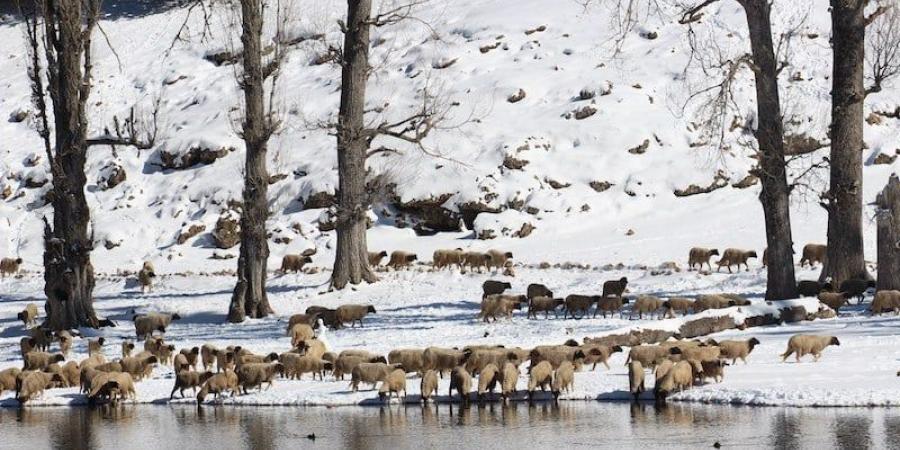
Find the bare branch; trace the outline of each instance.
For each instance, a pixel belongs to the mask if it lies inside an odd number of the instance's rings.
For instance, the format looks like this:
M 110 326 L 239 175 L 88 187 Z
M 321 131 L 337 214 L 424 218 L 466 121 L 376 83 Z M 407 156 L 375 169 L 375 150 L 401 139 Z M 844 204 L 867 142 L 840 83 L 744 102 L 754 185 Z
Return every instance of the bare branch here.
M 687 10 L 683 11 L 682 16 L 679 20 L 679 24 L 687 24 L 692 23 L 698 21 L 703 17 L 704 13 L 704 9 L 708 6 L 719 1 L 720 0 L 705 0 L 701 3 L 690 7 Z
M 98 146 L 102 145 L 113 146 L 129 146 L 142 150 L 151 149 L 155 144 L 158 133 L 161 97 L 158 97 L 154 102 L 154 106 L 151 112 L 149 121 L 136 118 L 135 107 L 130 108 L 129 117 L 121 124 L 117 116 L 113 117 L 113 128 L 111 132 L 107 129 L 104 134 L 86 139 L 86 146 Z
M 876 93 L 881 91 L 885 82 L 900 73 L 900 11 L 893 5 L 886 6 L 882 5 L 875 11 L 882 10 L 877 16 L 871 14 L 872 22 L 866 22 L 871 25 L 866 29 L 866 59 L 868 64 L 866 77 L 870 80 L 871 84 L 866 90 L 865 95 Z
M 29 60 L 27 73 L 31 84 L 31 98 L 32 104 L 35 108 L 38 121 L 37 126 L 37 131 L 43 142 L 45 151 L 51 170 L 55 167 L 51 144 L 46 95 L 42 75 L 42 70 L 39 45 L 40 46 L 38 15 L 36 7 L 28 10 L 22 7 L 21 3 L 17 0 L 17 7 L 24 19 L 26 41 Z

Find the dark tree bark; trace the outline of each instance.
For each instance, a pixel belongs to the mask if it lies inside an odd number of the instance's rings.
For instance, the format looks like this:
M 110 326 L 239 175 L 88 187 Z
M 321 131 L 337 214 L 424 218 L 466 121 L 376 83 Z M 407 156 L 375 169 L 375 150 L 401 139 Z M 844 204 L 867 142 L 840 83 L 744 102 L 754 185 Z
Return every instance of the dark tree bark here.
M 754 72 L 758 113 L 758 123 L 756 134 L 759 147 L 760 160 L 758 174 L 761 182 L 762 190 L 759 197 L 763 208 L 768 248 L 767 288 L 766 298 L 771 300 L 797 298 L 792 246 L 793 246 L 790 216 L 790 189 L 787 182 L 784 152 L 784 135 L 778 87 L 778 72 L 773 46 L 770 15 L 770 4 L 768 0 L 739 0 L 746 14 L 749 31 Z
M 235 323 L 244 321 L 245 317 L 256 318 L 264 317 L 273 312 L 269 304 L 266 292 L 267 262 L 269 255 L 266 227 L 268 215 L 267 190 L 269 178 L 266 165 L 267 144 L 272 128 L 265 104 L 265 77 L 262 59 L 262 45 L 263 7 L 260 0 L 241 0 L 243 74 L 239 82 L 244 93 L 245 101 L 244 121 L 242 125 L 242 137 L 245 142 L 246 154 L 245 179 L 241 217 L 241 243 L 237 274 L 237 281 L 230 304 L 228 320 Z
M 865 96 L 864 77 L 866 19 L 864 13 L 867 0 L 831 0 L 833 58 L 832 121 L 830 128 L 831 147 L 830 156 L 830 189 L 823 197 L 823 204 L 828 211 L 827 256 L 820 278 L 824 280 L 830 277 L 834 286 L 848 279 L 857 278 L 872 279 L 865 266 L 862 227 L 863 206 L 862 166 L 864 103 Z
M 366 225 L 367 198 L 366 193 L 366 160 L 371 136 L 364 122 L 366 91 L 369 67 L 369 39 L 371 23 L 371 0 L 348 0 L 348 12 L 342 56 L 342 84 L 337 131 L 337 143 L 339 186 L 336 227 L 337 237 L 337 248 L 331 283 L 334 289 L 343 289 L 348 283 L 375 282 L 377 278 L 369 266 L 367 258 Z
M 877 261 L 878 265 L 877 290 L 900 290 L 900 179 L 893 173 L 882 192 L 877 196 L 876 203 L 878 208 L 877 217 Z

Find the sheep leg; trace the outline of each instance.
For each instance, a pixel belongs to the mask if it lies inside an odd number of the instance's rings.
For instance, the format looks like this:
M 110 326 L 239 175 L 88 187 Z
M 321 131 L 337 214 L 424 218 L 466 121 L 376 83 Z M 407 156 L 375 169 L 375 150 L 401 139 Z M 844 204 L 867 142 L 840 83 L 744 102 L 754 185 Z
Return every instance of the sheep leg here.
M 782 362 L 785 362 L 788 357 L 793 353 L 793 350 L 789 349 L 781 356 L 783 357 Z M 798 358 L 799 360 L 799 355 Z M 746 361 L 745 362 L 746 364 Z

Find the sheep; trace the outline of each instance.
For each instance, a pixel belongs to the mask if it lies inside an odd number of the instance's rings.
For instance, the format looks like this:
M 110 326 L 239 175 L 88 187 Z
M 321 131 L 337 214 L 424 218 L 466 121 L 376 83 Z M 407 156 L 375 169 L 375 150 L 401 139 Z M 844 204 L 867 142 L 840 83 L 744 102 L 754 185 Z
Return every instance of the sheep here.
M 15 276 L 19 274 L 20 266 L 23 262 L 22 258 L 7 258 L 9 257 L 0 259 L 0 277 L 4 278 L 8 274 Z
M 481 371 L 487 364 L 492 363 L 499 367 L 508 362 L 512 363 L 517 366 L 527 359 L 527 355 L 521 355 L 512 349 L 500 348 L 488 348 L 484 349 L 476 349 L 468 351 L 462 350 L 466 356 L 464 365 L 466 370 L 470 373 L 476 373 Z
M 669 349 L 673 360 L 678 361 L 685 360 L 701 362 L 718 360 L 721 354 L 721 350 L 718 346 L 702 345 L 691 345 L 693 346 L 676 347 Z
M 388 362 L 391 364 L 399 364 L 406 372 L 412 372 L 423 373 L 425 365 L 424 362 L 424 353 L 422 349 L 396 349 L 388 352 Z
M 157 355 L 160 363 L 164 365 L 168 365 L 172 363 L 172 359 L 174 355 L 175 349 L 174 345 L 168 344 L 170 345 L 163 345 L 159 347 Z
M 311 373 L 314 381 L 318 373 L 322 381 L 326 371 L 333 371 L 334 367 L 332 363 L 315 356 L 300 356 L 298 357 L 289 357 L 283 362 L 285 375 L 290 374 L 291 379 L 302 379 L 302 375 L 306 373 Z
M 138 281 L 141 288 L 141 293 L 152 292 L 153 281 L 156 276 L 155 271 L 151 262 L 149 261 L 145 261 L 143 266 L 138 272 Z
M 600 344 L 586 344 L 580 347 L 585 354 L 584 364 L 592 364 L 591 370 L 596 369 L 598 363 L 602 363 L 609 371 L 608 358 L 614 353 L 618 353 L 623 351 L 622 347 L 618 345 L 608 346 Z
M 812 280 L 800 280 L 797 285 L 798 294 L 803 297 L 807 297 L 816 296 L 823 292 L 830 292 L 834 290 L 830 282 L 824 282 L 824 283 Z
M 100 372 L 122 372 L 123 370 L 122 365 L 118 361 L 109 362 L 103 363 L 93 366 L 93 370 L 94 369 Z
M 72 346 L 73 338 L 70 332 L 66 330 L 61 330 L 56 333 L 58 341 L 59 341 L 60 353 L 64 355 L 64 356 L 68 356 Z
M 218 350 L 217 348 L 209 344 L 204 344 L 200 347 L 199 351 L 201 363 L 203 367 L 203 370 L 207 371 L 211 369 L 213 365 L 216 361 L 216 357 Z
M 407 268 L 411 266 L 413 262 L 417 261 L 417 257 L 415 254 L 403 251 L 395 251 L 391 253 L 389 261 L 386 266 L 395 270 L 399 270 L 403 268 Z
M 16 380 L 17 376 L 21 373 L 21 370 L 13 367 L 0 371 L 0 394 L 2 394 L 4 390 L 12 390 L 16 389 Z
M 636 299 L 629 318 L 632 319 L 634 313 L 639 313 L 639 319 L 642 319 L 643 312 L 651 315 L 655 312 L 659 311 L 663 306 L 663 301 L 655 296 L 643 295 Z M 658 315 L 660 319 L 663 316 Z
M 359 390 L 359 383 L 365 383 L 370 384 L 373 388 L 377 383 L 383 381 L 394 369 L 401 368 L 396 365 L 388 364 L 387 363 L 360 363 L 352 369 L 350 388 L 355 392 Z
M 481 309 L 478 317 L 482 318 L 484 322 L 488 323 L 492 317 L 496 323 L 498 316 L 504 316 L 508 319 L 511 319 L 514 310 L 521 309 L 523 302 L 526 300 L 524 295 L 516 295 L 494 294 L 483 299 L 481 303 Z
M 653 367 L 657 365 L 659 361 L 667 358 L 670 353 L 670 349 L 666 347 L 658 345 L 639 345 L 631 348 L 626 361 L 626 365 L 633 361 L 639 361 L 645 367 Z
M 125 399 L 131 398 L 136 402 L 136 393 L 134 387 L 134 381 L 130 374 L 121 372 L 111 372 L 99 374 L 92 379 L 89 397 L 91 403 L 101 396 L 107 396 L 113 404 L 117 402 L 119 396 Z
M 796 361 L 799 362 L 801 357 L 808 354 L 812 354 L 814 358 L 814 362 L 818 361 L 823 350 L 830 345 L 840 346 L 839 338 L 832 336 L 806 335 L 798 334 L 791 337 L 788 342 L 787 350 L 781 355 L 783 363 L 792 354 L 796 354 Z
M 128 340 L 124 340 L 121 344 L 121 353 L 122 357 L 126 357 L 131 356 L 132 351 L 135 349 L 135 344 L 132 342 Z
M 838 291 L 846 293 L 848 298 L 853 297 L 857 297 L 857 303 L 860 304 L 863 302 L 865 292 L 870 288 L 875 288 L 875 284 L 874 280 L 861 279 L 857 278 L 851 278 L 840 283 Z
M 138 381 L 151 374 L 154 366 L 160 361 L 156 356 L 152 355 L 146 356 L 139 356 L 122 358 L 119 362 L 122 368 L 122 372 L 126 372 L 132 375 Z
M 700 361 L 701 368 L 702 370 L 699 377 L 701 382 L 705 382 L 706 379 L 713 378 L 716 383 L 720 383 L 724 377 L 724 368 L 727 364 L 726 362 L 719 360 L 712 360 L 708 361 Z
M 342 325 L 348 322 L 351 324 L 351 329 L 358 322 L 361 328 L 363 325 L 362 320 L 369 313 L 375 314 L 376 310 L 373 305 L 351 304 L 339 306 L 336 310 L 336 320 Z
M 448 397 L 452 397 L 453 390 L 456 390 L 460 397 L 461 401 L 465 406 L 469 401 L 469 393 L 472 389 L 472 379 L 470 374 L 464 367 L 460 366 L 455 368 L 451 371 L 449 388 L 448 391 Z
M 433 395 L 437 395 L 438 391 L 438 376 L 435 370 L 430 369 L 426 371 L 421 380 L 420 388 L 421 398 L 423 402 L 427 402 Z
M 337 319 L 336 310 L 319 306 L 310 306 L 305 310 L 305 314 L 310 315 L 317 315 L 319 319 L 321 319 L 324 324 L 330 328 L 335 329 L 341 328 L 342 324 Z
M 174 398 L 176 390 L 180 393 L 181 397 L 184 398 L 184 390 L 190 388 L 195 395 L 197 392 L 197 388 L 215 375 L 210 371 L 201 372 L 183 370 L 176 373 L 174 386 L 170 394 L 170 400 Z
M 428 347 L 422 352 L 423 366 L 424 370 L 435 370 L 442 379 L 444 372 L 449 372 L 455 367 L 461 365 L 465 360 L 465 356 L 464 352 L 454 349 L 435 347 Z
M 801 267 L 803 267 L 808 263 L 811 267 L 818 263 L 824 264 L 827 256 L 827 245 L 817 244 L 807 244 L 803 247 L 802 256 L 800 262 Z
M 840 292 L 826 292 L 824 291 L 819 293 L 817 297 L 819 301 L 827 306 L 836 312 L 839 311 L 839 308 L 849 303 L 849 298 L 846 293 Z M 875 303 L 873 299 L 873 307 Z
M 565 299 L 555 299 L 551 297 L 538 296 L 531 298 L 530 297 L 528 313 L 527 317 L 537 319 L 537 312 L 543 311 L 545 314 L 545 319 L 549 319 L 549 312 L 554 312 L 555 318 L 558 318 L 558 307 L 565 304 Z
M 516 387 L 519 376 L 519 369 L 514 363 L 506 362 L 503 367 L 501 378 L 501 395 L 504 400 L 508 399 L 510 395 L 514 394 L 516 391 Z
M 198 405 L 202 404 L 206 397 L 211 393 L 217 398 L 223 393 L 227 391 L 231 392 L 232 397 L 239 393 L 239 379 L 236 373 L 230 369 L 225 369 L 223 373 L 218 373 L 209 378 L 201 387 L 197 395 L 197 399 Z
M 301 341 L 298 345 L 297 348 L 302 355 L 311 356 L 321 359 L 328 350 L 324 343 L 318 339 L 314 338 Z
M 35 339 L 27 336 L 20 339 L 20 349 L 21 355 L 24 359 L 24 355 L 34 350 L 36 346 L 35 343 Z
M 665 374 L 662 378 L 658 378 L 658 384 L 655 389 L 658 400 L 663 400 L 676 389 L 683 391 L 686 387 L 689 388 L 693 387 L 693 381 L 696 375 L 702 371 L 697 362 L 691 361 L 679 361 L 672 366 Z
M 549 361 L 542 361 L 531 368 L 528 385 L 529 401 L 533 400 L 533 396 L 536 389 L 539 387 L 543 393 L 547 387 L 551 387 L 552 381 L 553 368 Z
M 645 391 L 644 379 L 645 375 L 643 367 L 640 361 L 633 361 L 628 364 L 629 384 L 629 391 L 633 396 L 636 402 L 639 398 L 640 394 Z
M 723 296 L 716 294 L 708 294 L 704 295 L 699 295 L 692 305 L 693 312 L 696 313 L 711 309 L 721 309 L 733 306 L 735 306 L 735 302 Z
M 95 377 L 101 372 L 96 370 L 93 366 L 88 366 L 82 365 L 79 376 L 80 390 L 79 392 L 84 393 L 88 393 L 93 379 Z
M 727 299 L 731 301 L 730 306 L 747 306 L 751 304 L 751 301 L 745 297 L 738 294 L 732 293 L 720 293 L 719 296 Z
M 385 251 L 381 251 L 379 252 L 367 252 L 367 259 L 369 267 L 376 267 L 380 265 L 382 260 L 389 255 Z
M 61 373 L 63 378 L 65 382 L 65 386 L 67 387 L 78 386 L 80 378 L 81 368 L 78 362 L 74 361 L 69 361 L 61 367 Z
M 539 297 L 553 297 L 553 292 L 546 287 L 546 286 L 542 284 L 532 283 L 527 286 L 526 293 L 529 300 Z
M 654 396 L 658 399 L 660 398 L 659 389 L 661 385 L 663 379 L 674 366 L 675 362 L 669 359 L 662 359 L 653 369 L 655 381 L 654 386 Z
M 495 364 L 491 363 L 483 368 L 479 373 L 477 395 L 479 401 L 484 401 L 486 393 L 488 395 L 492 394 L 496 386 L 501 380 L 502 375 L 499 368 Z
M 732 273 L 731 266 L 736 265 L 739 272 L 741 263 L 744 265 L 749 272 L 748 258 L 758 258 L 756 251 L 750 250 L 749 251 L 733 248 L 729 248 L 725 250 L 717 264 L 717 272 L 719 272 L 722 266 L 727 266 L 729 273 Z
M 17 383 L 17 400 L 23 404 L 32 399 L 43 394 L 44 390 L 50 387 L 55 383 L 63 383 L 62 377 L 59 373 L 54 374 L 38 371 L 30 371 L 28 372 L 21 372 L 19 375 L 22 381 Z
M 668 317 L 675 317 L 674 311 L 678 311 L 681 312 L 683 316 L 693 309 L 694 300 L 688 298 L 678 297 L 671 297 L 664 302 L 663 301 L 663 306 L 665 313 Z
M 355 355 L 348 355 L 340 354 L 333 364 L 333 376 L 337 379 L 344 380 L 344 376 L 347 374 L 352 374 L 352 370 L 358 365 L 362 363 L 376 363 L 378 362 L 387 363 L 384 357 L 378 356 L 367 357 Z
M 574 385 L 574 375 L 575 367 L 570 361 L 563 361 L 554 373 L 551 388 L 554 396 L 557 400 L 563 390 L 569 393 Z
M 33 303 L 29 303 L 22 312 L 17 314 L 17 319 L 22 321 L 24 326 L 27 328 L 31 325 L 33 325 L 37 323 L 38 310 L 37 306 Z
M 500 281 L 494 280 L 486 280 L 482 285 L 483 291 L 482 300 L 490 295 L 499 294 L 503 294 L 507 289 L 511 289 L 511 284 L 507 282 Z
M 587 315 L 590 309 L 591 305 L 599 301 L 601 297 L 575 294 L 571 294 L 566 297 L 564 302 L 565 308 L 564 319 L 571 315 L 572 318 L 579 319 Z M 580 316 L 576 314 L 580 312 Z
M 47 351 L 53 342 L 53 334 L 50 330 L 39 327 L 36 327 L 29 330 L 28 334 L 33 341 L 31 343 L 32 347 L 39 349 L 43 351 Z
M 52 354 L 44 352 L 33 351 L 26 354 L 24 358 L 24 366 L 23 370 L 43 370 L 52 363 L 64 362 L 65 358 L 62 354 Z
M 395 369 L 382 381 L 382 385 L 379 389 L 379 398 L 382 400 L 390 400 L 390 395 L 395 392 L 399 401 L 401 391 L 405 398 L 406 394 L 406 373 L 401 369 Z
M 471 252 L 464 252 L 462 256 L 462 266 L 474 271 L 477 267 L 479 273 L 482 273 L 482 268 L 487 269 L 489 268 L 491 257 L 487 254 L 479 252 L 469 251 Z
M 151 335 L 153 331 L 158 331 L 164 333 L 172 321 L 180 320 L 181 316 L 176 313 L 169 314 L 152 312 L 133 316 L 133 320 L 135 328 L 135 332 L 138 339 L 142 339 Z
M 180 353 L 175 356 L 173 362 L 173 369 L 176 374 L 182 371 L 182 370 L 189 371 L 191 370 L 186 355 Z
M 311 264 L 312 260 L 310 256 L 306 256 L 298 254 L 287 254 L 283 256 L 280 271 L 283 275 L 289 272 L 297 273 L 302 271 L 305 264 Z
M 312 327 L 304 323 L 298 323 L 293 326 L 291 330 L 291 344 L 294 348 L 302 341 L 309 339 L 315 338 L 315 333 L 312 328 Z
M 313 328 L 314 330 L 318 328 L 319 324 L 318 325 L 319 314 L 295 314 L 290 316 L 286 330 L 286 336 L 291 336 L 291 331 L 294 325 L 299 324 L 305 324 Z
M 434 270 L 439 270 L 447 267 L 451 268 L 454 266 L 461 270 L 463 265 L 463 258 L 464 252 L 460 249 L 439 249 L 434 251 L 433 256 L 432 263 Z
M 694 266 L 698 265 L 698 270 L 702 270 L 702 265 L 706 264 L 711 272 L 711 267 L 710 260 L 712 256 L 719 256 L 719 253 L 717 249 L 711 249 L 696 247 L 690 249 L 689 254 L 689 271 L 693 270 Z
M 79 364 L 82 368 L 87 367 L 92 367 L 96 366 L 100 364 L 104 364 L 106 361 L 105 357 L 101 354 L 96 354 L 82 360 Z
M 237 372 L 239 383 L 245 394 L 252 388 L 258 386 L 260 391 L 262 391 L 262 385 L 267 384 L 266 390 L 272 386 L 275 375 L 284 373 L 284 366 L 278 362 L 273 362 L 269 363 L 244 363 L 238 367 Z
M 338 358 L 350 356 L 362 357 L 361 358 L 374 360 L 379 358 L 384 360 L 380 362 L 388 363 L 385 357 L 381 355 L 370 352 L 366 350 L 358 349 L 348 349 L 340 352 Z M 374 362 L 378 362 L 380 361 L 372 361 Z
M 598 300 L 596 309 L 595 309 L 593 317 L 596 318 L 598 312 L 602 312 L 602 317 L 605 318 L 608 311 L 610 313 L 610 317 L 614 317 L 615 312 L 620 311 L 625 303 L 626 304 L 630 301 L 620 296 L 612 297 L 604 296 Z
M 279 355 L 273 352 L 266 355 L 258 355 L 250 353 L 238 354 L 236 361 L 236 368 L 239 370 L 243 365 L 250 364 L 261 364 L 279 361 Z
M 234 353 L 225 349 L 218 349 L 215 353 L 215 360 L 217 369 L 217 373 L 224 372 L 229 369 L 233 370 L 235 367 L 235 357 Z
M 900 314 L 900 291 L 896 290 L 883 290 L 876 292 L 870 308 L 871 314 L 879 314 L 891 311 Z
M 554 370 L 558 368 L 563 362 L 570 362 L 575 363 L 576 367 L 580 368 L 586 355 L 580 347 L 575 347 L 563 345 L 554 345 L 552 346 L 538 346 L 531 350 L 529 355 L 532 369 L 538 364 L 545 361 L 549 362 Z
M 623 277 L 618 280 L 613 280 L 605 281 L 603 285 L 603 290 L 602 297 L 620 297 L 625 293 L 628 282 L 627 277 Z
M 746 358 L 753 350 L 756 345 L 759 345 L 760 341 L 754 337 L 744 341 L 740 340 L 728 340 L 718 342 L 718 347 L 720 350 L 720 359 L 731 359 L 731 364 L 735 364 L 738 358 L 746 364 Z
M 487 255 L 489 256 L 488 268 L 499 269 L 503 269 L 507 264 L 513 257 L 513 252 L 506 252 L 492 249 L 487 251 Z
M 95 354 L 102 354 L 102 347 L 105 342 L 105 337 L 100 337 L 96 339 L 88 339 L 88 355 L 91 356 Z

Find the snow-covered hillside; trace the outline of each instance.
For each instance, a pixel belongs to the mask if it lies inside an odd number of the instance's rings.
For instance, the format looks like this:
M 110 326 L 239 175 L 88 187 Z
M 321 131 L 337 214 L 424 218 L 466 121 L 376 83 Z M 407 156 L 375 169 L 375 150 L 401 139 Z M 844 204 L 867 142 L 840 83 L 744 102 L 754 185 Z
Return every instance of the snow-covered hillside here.
M 397 189 L 372 211 L 378 218 L 370 233 L 370 249 L 415 249 L 425 261 L 436 247 L 509 248 L 522 262 L 647 263 L 684 259 L 690 245 L 732 246 L 762 249 L 765 244 L 757 184 L 741 190 L 731 186 L 744 178 L 753 161 L 737 143 L 742 136 L 740 127 L 726 135 L 727 152 L 696 146 L 703 139 L 680 108 L 691 86 L 708 82 L 693 70 L 683 76 L 688 54 L 684 27 L 669 19 L 649 18 L 630 34 L 615 57 L 608 11 L 598 4 L 586 9 L 576 1 L 510 0 L 435 1 L 417 14 L 427 24 L 411 21 L 374 31 L 369 104 L 384 111 L 371 119 L 404 117 L 420 103 L 424 86 L 454 106 L 445 129 L 435 131 L 426 144 L 444 158 L 428 157 L 411 148 L 371 160 L 373 174 L 385 174 Z M 158 96 L 162 103 L 162 125 L 156 147 L 150 150 L 94 148 L 90 157 L 88 190 L 97 245 L 93 263 L 101 273 L 134 268 L 145 259 L 154 260 L 160 273 L 233 269 L 235 261 L 209 258 L 236 254 L 237 248 L 217 249 L 210 233 L 242 190 L 243 147 L 233 127 L 240 98 L 232 65 L 216 65 L 205 57 L 229 49 L 225 14 L 214 14 L 212 35 L 200 40 L 199 16 L 191 19 L 192 40 L 167 51 L 187 12 L 182 7 L 163 8 L 139 15 L 119 14 L 132 3 L 106 3 L 112 13 L 102 25 L 122 64 L 102 39 L 94 39 L 96 85 L 90 101 L 91 128 L 98 132 L 134 105 L 146 109 Z M 272 262 L 275 266 L 283 254 L 318 246 L 315 265 L 330 266 L 333 232 L 320 232 L 318 222 L 337 183 L 334 138 L 315 126 L 334 117 L 339 96 L 339 68 L 316 61 L 340 36 L 334 21 L 342 14 L 340 2 L 300 0 L 295 5 L 300 13 L 290 32 L 308 38 L 292 50 L 280 81 L 285 127 L 270 145 Z M 21 113 L 30 111 L 22 31 L 12 19 L 0 27 L 4 63 L 0 67 L 0 193 L 0 255 L 22 255 L 27 270 L 39 270 L 41 250 L 40 218 L 52 212 L 44 201 L 48 168 L 31 120 Z M 782 82 L 790 130 L 825 141 L 830 75 L 827 13 L 824 2 L 808 16 L 793 44 L 791 63 Z M 878 154 L 894 155 L 900 121 L 882 116 L 866 126 L 865 200 L 870 202 L 897 164 L 872 164 Z M 746 52 L 744 16 L 735 2 L 725 2 L 697 28 L 701 36 L 714 36 L 727 54 Z M 824 240 L 825 216 L 813 195 L 797 198 L 792 211 L 797 252 L 804 242 Z M 868 111 L 893 111 L 900 102 L 900 93 L 891 86 L 868 101 Z M 808 6 L 792 2 L 776 4 L 776 29 L 801 18 Z M 724 187 L 709 194 L 676 198 L 674 190 L 712 184 L 720 170 Z M 753 117 L 752 83 L 746 73 L 736 90 L 745 115 Z M 413 228 L 427 215 L 427 228 L 464 228 L 418 238 Z M 189 164 L 202 152 L 215 162 L 177 169 L 162 168 Z M 866 249 L 874 255 L 874 226 L 866 220 Z M 796 163 L 797 172 L 825 154 L 825 148 Z M 111 172 L 122 169 L 126 179 L 106 190 Z M 528 223 L 535 228 L 526 238 L 510 237 Z M 572 115 L 589 107 L 597 112 L 579 121 Z M 522 90 L 526 97 L 512 104 L 507 99 Z M 496 240 L 474 239 L 492 231 Z M 823 175 L 813 185 L 824 188 Z M 397 145 L 386 140 L 375 145 Z

